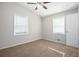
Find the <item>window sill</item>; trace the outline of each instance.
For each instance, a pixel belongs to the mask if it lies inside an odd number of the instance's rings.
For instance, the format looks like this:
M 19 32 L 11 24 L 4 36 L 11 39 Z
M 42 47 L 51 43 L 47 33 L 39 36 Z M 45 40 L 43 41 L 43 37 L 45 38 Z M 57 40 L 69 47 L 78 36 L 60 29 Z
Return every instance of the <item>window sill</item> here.
M 21 35 L 25 35 L 29 32 L 23 32 L 19 33 L 14 33 L 14 36 Z

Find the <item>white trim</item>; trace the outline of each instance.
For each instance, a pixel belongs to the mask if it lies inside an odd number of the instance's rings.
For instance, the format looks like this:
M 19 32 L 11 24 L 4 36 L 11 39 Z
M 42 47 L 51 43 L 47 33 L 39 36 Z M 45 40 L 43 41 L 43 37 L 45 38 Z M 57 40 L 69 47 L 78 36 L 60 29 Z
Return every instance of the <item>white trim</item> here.
M 66 43 L 59 41 L 51 39 L 43 38 L 43 39 L 54 42 L 63 44 L 67 44 Z
M 14 44 L 8 46 L 0 47 L 0 50 L 13 47 L 24 44 L 29 43 L 40 39 L 42 38 L 38 38 L 34 39 L 28 39 L 31 41 L 27 41 L 20 43 L 22 42 Z

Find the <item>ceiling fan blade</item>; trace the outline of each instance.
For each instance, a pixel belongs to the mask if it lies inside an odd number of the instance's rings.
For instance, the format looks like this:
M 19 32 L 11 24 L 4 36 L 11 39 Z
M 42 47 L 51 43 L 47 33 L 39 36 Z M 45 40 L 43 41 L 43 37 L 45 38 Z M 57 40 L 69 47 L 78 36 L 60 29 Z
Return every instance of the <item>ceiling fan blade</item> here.
M 43 5 L 42 5 L 44 9 L 47 9 L 47 7 Z
M 43 2 L 45 4 L 50 3 L 52 2 Z
M 38 3 L 27 2 L 27 4 L 36 4 Z
M 36 10 L 38 9 L 36 5 L 35 11 Z

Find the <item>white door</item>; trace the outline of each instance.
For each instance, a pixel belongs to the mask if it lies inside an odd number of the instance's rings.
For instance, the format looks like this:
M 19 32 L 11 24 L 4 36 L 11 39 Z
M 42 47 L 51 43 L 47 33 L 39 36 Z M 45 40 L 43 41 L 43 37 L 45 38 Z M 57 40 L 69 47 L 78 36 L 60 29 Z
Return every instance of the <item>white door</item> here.
M 76 12 L 75 14 L 67 15 L 66 18 L 66 44 L 70 46 L 77 47 L 78 47 L 78 14 Z

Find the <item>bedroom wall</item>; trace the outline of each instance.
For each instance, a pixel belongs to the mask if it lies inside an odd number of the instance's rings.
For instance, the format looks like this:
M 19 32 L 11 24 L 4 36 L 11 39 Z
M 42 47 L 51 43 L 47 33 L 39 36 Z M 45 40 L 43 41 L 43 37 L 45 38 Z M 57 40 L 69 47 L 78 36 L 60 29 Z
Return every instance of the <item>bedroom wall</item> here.
M 74 9 L 73 9 L 61 12 L 53 15 L 47 16 L 42 18 L 42 35 L 43 39 L 47 39 L 48 40 L 57 42 L 65 44 L 66 43 L 65 34 L 53 34 L 53 22 L 52 24 L 53 20 L 52 22 L 54 16 L 58 17 L 63 16 L 65 16 L 69 14 L 76 13 L 78 12 L 78 9 L 76 8 Z M 61 40 L 58 40 L 59 39 Z
M 6 48 L 14 46 L 21 44 L 22 44 L 34 41 L 40 39 L 41 39 L 41 21 L 40 17 L 27 9 L 22 6 L 19 5 L 15 3 L 7 3 L 3 2 L 5 3 L 0 3 L 0 49 Z M 14 30 L 13 26 L 14 18 L 14 15 L 15 13 L 19 15 L 28 16 L 29 22 L 28 26 L 29 24 L 29 32 L 25 35 L 20 35 L 14 36 L 13 28 Z

